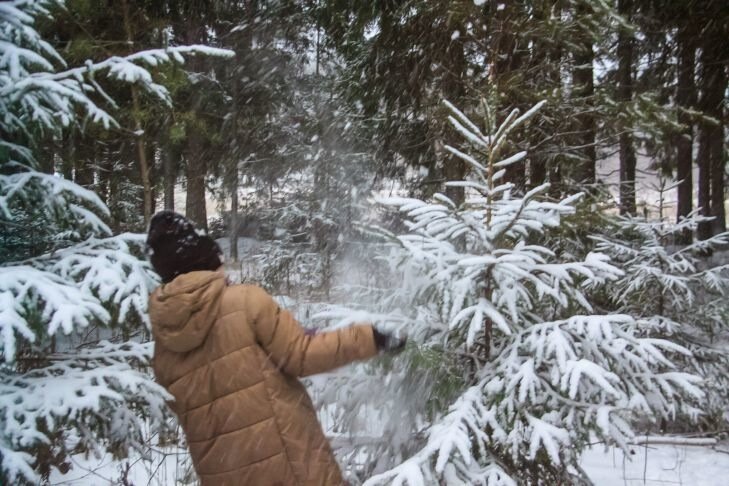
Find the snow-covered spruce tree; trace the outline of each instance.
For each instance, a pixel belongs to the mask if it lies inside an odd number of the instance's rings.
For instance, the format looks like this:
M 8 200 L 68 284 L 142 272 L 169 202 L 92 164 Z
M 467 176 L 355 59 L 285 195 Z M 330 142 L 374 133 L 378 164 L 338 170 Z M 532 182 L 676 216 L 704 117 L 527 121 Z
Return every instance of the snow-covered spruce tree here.
M 641 318 L 647 323 L 644 331 L 651 337 L 668 337 L 689 349 L 693 355 L 681 361 L 684 368 L 700 375 L 705 379 L 704 390 L 706 394 L 702 408 L 706 414 L 700 418 L 703 426 L 714 430 L 720 428 L 727 419 L 724 414 L 729 407 L 729 358 L 724 347 L 729 329 L 729 264 L 713 264 L 706 255 L 729 244 L 729 233 L 718 234 L 707 240 L 698 240 L 686 245 L 675 245 L 684 234 L 695 234 L 700 222 L 710 220 L 694 211 L 677 224 L 633 218 L 611 218 L 605 225 L 606 231 L 594 236 L 597 250 L 607 254 L 624 273 L 619 279 L 606 288 L 609 308 Z M 689 425 L 683 419 L 668 425 L 674 429 L 685 430 Z
M 113 235 L 103 220 L 109 211 L 97 195 L 55 175 L 38 171 L 33 151 L 33 137 L 46 132 L 58 132 L 69 126 L 96 122 L 107 128 L 116 122 L 97 102 L 115 106 L 99 85 L 100 78 L 134 84 L 167 101 L 167 90 L 155 82 L 146 67 L 173 60 L 181 62 L 186 53 L 229 54 L 200 46 L 152 50 L 69 69 L 58 54 L 33 28 L 36 17 L 48 15 L 49 1 L 20 0 L 0 3 L 0 229 L 0 455 L 0 482 L 4 484 L 37 483 L 55 469 L 69 468 L 68 456 L 73 453 L 109 451 L 118 456 L 143 447 L 142 430 L 145 418 L 162 418 L 167 395 L 143 369 L 151 354 L 151 343 L 143 343 L 147 296 L 154 282 L 147 264 L 140 258 L 143 235 Z M 88 330 L 113 326 L 120 332 Z M 124 338 L 103 340 L 118 334 Z
M 548 484 L 577 484 L 588 479 L 579 466 L 579 455 L 593 437 L 624 447 L 633 434 L 630 421 L 635 415 L 656 418 L 691 409 L 693 401 L 701 397 L 697 376 L 675 370 L 671 355 L 689 355 L 686 349 L 667 340 L 643 337 L 645 322 L 626 314 L 597 315 L 585 296 L 591 290 L 615 282 L 622 274 L 602 253 L 590 253 L 583 259 L 566 259 L 544 246 L 531 244 L 548 236 L 550 229 L 558 228 L 562 217 L 572 213 L 579 194 L 554 203 L 545 199 L 546 184 L 518 196 L 510 183 L 502 182 L 503 167 L 525 160 L 525 152 L 502 158 L 509 134 L 529 120 L 542 104 L 522 114 L 514 110 L 499 127 L 485 134 L 461 112 L 447 103 L 452 115 L 448 118 L 470 148 L 465 152 L 451 146 L 446 149 L 472 168 L 465 180 L 448 183 L 466 188 L 467 200 L 459 207 L 440 193 L 430 201 L 406 198 L 390 198 L 380 201 L 404 213 L 408 233 L 395 237 L 410 255 L 405 264 L 410 277 L 405 283 L 416 297 L 414 312 L 429 319 L 416 319 L 408 331 L 421 348 L 443 357 L 451 369 L 461 370 L 463 383 L 454 400 L 438 412 L 416 440 L 421 448 L 394 468 L 370 478 L 365 484 L 479 484 L 483 485 Z

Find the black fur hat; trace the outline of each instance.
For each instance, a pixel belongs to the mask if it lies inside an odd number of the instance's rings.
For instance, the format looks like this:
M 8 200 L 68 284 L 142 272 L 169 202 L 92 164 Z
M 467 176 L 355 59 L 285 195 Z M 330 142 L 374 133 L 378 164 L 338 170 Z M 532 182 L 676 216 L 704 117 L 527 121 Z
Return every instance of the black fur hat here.
M 156 213 L 151 219 L 147 238 L 147 245 L 151 263 L 154 269 L 166 284 L 179 275 L 193 271 L 206 270 L 217 270 L 222 264 L 222 251 L 216 242 L 210 237 L 199 235 L 195 230 L 192 222 L 185 217 L 172 211 L 167 210 Z

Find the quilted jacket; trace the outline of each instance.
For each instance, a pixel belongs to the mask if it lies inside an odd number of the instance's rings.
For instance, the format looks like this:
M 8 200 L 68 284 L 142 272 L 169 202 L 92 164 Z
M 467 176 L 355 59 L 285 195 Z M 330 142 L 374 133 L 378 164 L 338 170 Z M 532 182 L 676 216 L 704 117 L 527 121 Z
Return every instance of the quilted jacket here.
M 372 329 L 370 325 L 358 325 L 334 331 L 310 335 L 261 288 L 249 285 L 227 285 L 223 272 L 198 271 L 181 275 L 156 289 L 150 297 L 150 314 L 155 341 L 154 368 L 157 380 L 175 397 L 170 405 L 178 417 L 186 436 L 194 466 L 203 486 L 231 485 L 332 486 L 344 484 L 341 473 L 319 423 L 309 396 L 297 378 L 331 370 L 355 360 L 363 359 L 377 354 Z

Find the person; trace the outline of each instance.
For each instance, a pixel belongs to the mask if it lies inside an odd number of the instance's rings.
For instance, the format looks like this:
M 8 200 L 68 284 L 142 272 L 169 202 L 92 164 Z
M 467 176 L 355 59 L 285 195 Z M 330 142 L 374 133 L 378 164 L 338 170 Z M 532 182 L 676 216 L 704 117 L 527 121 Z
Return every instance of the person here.
M 195 469 L 203 486 L 231 485 L 334 486 L 345 484 L 331 448 L 324 435 L 311 400 L 298 378 L 329 371 L 351 362 L 372 357 L 381 352 L 402 350 L 405 340 L 377 330 L 367 323 L 327 332 L 307 333 L 286 310 L 281 309 L 266 291 L 255 285 L 228 285 L 223 271 L 221 250 L 214 240 L 196 232 L 192 223 L 182 215 L 164 210 L 151 219 L 147 240 L 151 264 L 163 282 L 150 296 L 149 311 L 155 343 L 153 365 L 157 381 L 174 397 L 170 404 L 184 431 Z

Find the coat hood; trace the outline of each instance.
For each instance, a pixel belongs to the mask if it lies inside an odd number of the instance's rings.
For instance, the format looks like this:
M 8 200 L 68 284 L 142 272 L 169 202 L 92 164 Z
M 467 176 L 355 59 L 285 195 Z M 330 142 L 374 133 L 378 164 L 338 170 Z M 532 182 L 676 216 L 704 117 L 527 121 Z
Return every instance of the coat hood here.
M 223 291 L 226 285 L 225 274 L 221 271 L 196 271 L 180 275 L 171 282 L 160 286 L 151 294 L 149 308 L 153 333 L 156 341 L 167 349 L 176 352 L 186 352 L 201 346 L 217 317 Z

